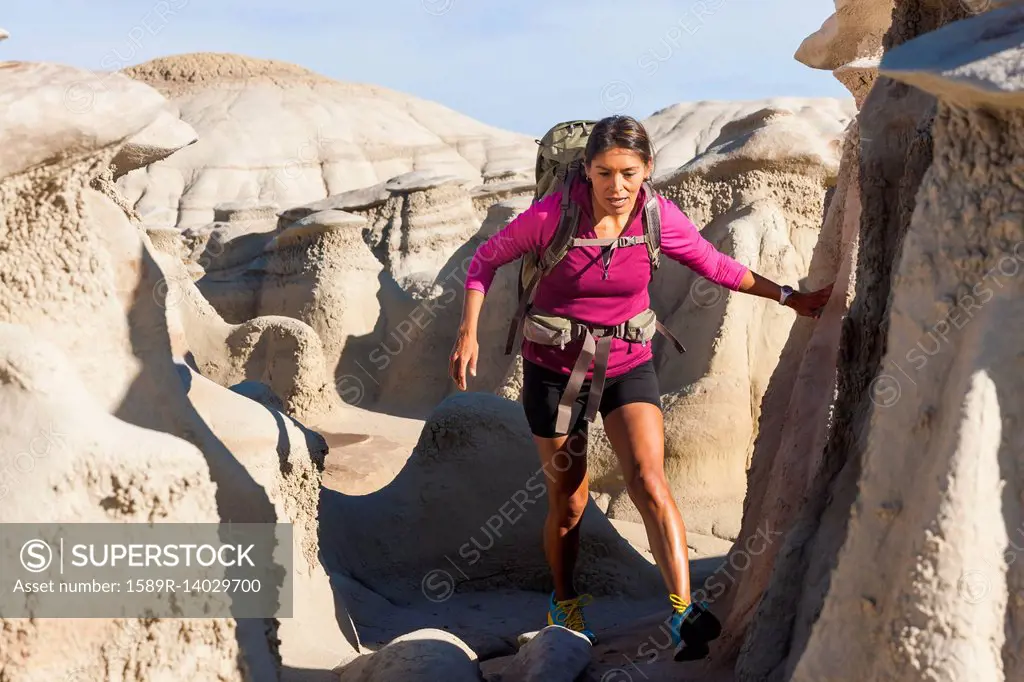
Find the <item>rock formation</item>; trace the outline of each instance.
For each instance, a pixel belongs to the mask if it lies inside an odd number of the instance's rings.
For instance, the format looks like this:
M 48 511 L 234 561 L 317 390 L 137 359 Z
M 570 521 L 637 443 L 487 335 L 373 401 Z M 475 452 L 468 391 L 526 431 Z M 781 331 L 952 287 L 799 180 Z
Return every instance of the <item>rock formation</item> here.
M 215 205 L 229 201 L 252 205 L 274 203 L 283 209 L 380 182 L 409 171 L 425 169 L 433 173 L 448 173 L 477 182 L 506 180 L 532 171 L 534 147 L 530 138 L 492 128 L 439 105 L 380 87 L 339 82 L 290 64 L 224 54 L 201 53 L 162 58 L 125 69 L 123 73 L 155 87 L 172 101 L 182 119 L 195 129 L 200 141 L 170 158 L 121 181 L 126 196 L 146 220 L 185 228 L 211 222 Z
M 0 249 L 0 324 L 3 328 L 0 404 L 3 443 L 23 449 L 46 442 L 46 453 L 5 464 L 0 519 L 5 522 L 69 521 L 122 522 L 294 522 L 294 619 L 281 624 L 273 618 L 178 620 L 147 619 L 3 621 L 0 669 L 11 680 L 97 679 L 118 668 L 139 681 L 164 674 L 184 675 L 191 679 L 277 680 L 281 666 L 293 666 L 298 658 L 326 670 L 357 655 L 357 647 L 338 626 L 346 617 L 342 606 L 336 608 L 316 550 L 316 481 L 326 451 L 321 437 L 175 363 L 167 312 L 166 281 L 147 236 L 133 224 L 108 177 L 116 158 L 166 113 L 164 98 L 147 86 L 114 73 L 95 89 L 88 107 L 75 110 L 52 105 L 97 79 L 96 74 L 58 65 L 10 63 L 0 71 L 4 92 L 22 106 L 3 109 L 0 199 L 4 243 Z M 304 621 L 320 622 L 316 643 L 290 631 Z M 70 643 L 55 655 L 53 641 Z
M 850 455 L 859 459 L 858 496 L 851 509 L 844 540 L 835 557 L 836 565 L 813 632 L 797 636 L 805 651 L 793 668 L 793 680 L 815 680 L 838 667 L 860 678 L 1016 680 L 1024 674 L 1024 571 L 1021 567 L 1024 439 L 1013 425 L 1021 421 L 1022 369 L 1024 226 L 1018 176 L 1022 134 L 1024 11 L 1020 6 L 994 10 L 915 36 L 907 31 L 918 2 L 900 3 L 890 46 L 879 67 L 889 87 L 876 93 L 881 97 L 905 84 L 937 98 L 931 126 L 932 161 L 920 178 L 913 210 L 903 214 L 907 224 L 898 259 L 894 259 L 888 308 L 875 372 L 865 373 L 867 401 L 860 404 L 862 445 L 850 448 Z M 939 19 L 955 20 L 964 7 L 946 2 Z M 889 103 L 872 95 L 866 103 L 884 117 Z
M 795 58 L 802 63 L 813 68 L 830 70 L 852 93 L 858 109 L 877 76 L 878 61 L 882 53 L 882 37 L 891 23 L 894 0 L 874 0 L 870 2 L 858 2 L 854 0 L 835 0 L 836 12 L 828 18 L 817 32 L 806 38 L 795 53 Z
M 726 128 L 734 128 L 739 120 L 756 126 L 759 117 L 767 117 L 765 112 L 785 112 L 793 128 L 800 130 L 800 136 L 809 140 L 817 139 L 827 146 L 841 133 L 855 114 L 854 102 L 841 98 L 813 98 L 776 97 L 758 100 L 681 102 L 667 107 L 642 120 L 655 145 L 657 158 L 654 179 L 656 184 L 664 182 L 665 176 L 675 174 L 679 168 L 700 156 L 730 136 Z M 826 159 L 834 154 L 826 152 Z
M 712 656 L 714 666 L 734 670 L 737 680 L 816 680 L 841 674 L 852 679 L 1014 679 L 1020 675 L 1019 572 L 1011 562 L 1023 485 L 1012 464 L 1022 445 L 1003 426 L 1016 418 L 1020 353 L 998 340 L 1012 338 L 1021 311 L 1011 300 L 1019 288 L 1007 271 L 1016 271 L 1024 237 L 1017 214 L 1011 160 L 1021 120 L 1014 104 L 1020 59 L 1021 8 L 992 11 L 966 21 L 962 3 L 897 2 L 882 45 L 881 72 L 847 138 L 839 181 L 823 226 L 823 241 L 841 233 L 842 253 L 835 297 L 809 336 L 793 338 L 764 404 L 760 439 L 755 447 L 741 533 L 718 577 L 702 586 L 726 618 L 726 634 Z M 997 318 L 1000 332 L 986 333 Z

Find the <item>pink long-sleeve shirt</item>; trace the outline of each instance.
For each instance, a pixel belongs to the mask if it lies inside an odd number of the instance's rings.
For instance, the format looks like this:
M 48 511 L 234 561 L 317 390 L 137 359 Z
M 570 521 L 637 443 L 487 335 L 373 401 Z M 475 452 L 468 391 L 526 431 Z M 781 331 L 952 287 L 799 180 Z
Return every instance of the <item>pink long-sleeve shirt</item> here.
M 614 249 L 606 280 L 601 246 L 573 247 L 558 265 L 539 282 L 534 299 L 534 306 L 550 313 L 572 317 L 593 325 L 610 326 L 624 322 L 650 306 L 648 287 L 652 273 L 646 246 L 640 245 Z M 557 191 L 533 204 L 478 248 L 468 269 L 465 287 L 486 293 L 499 267 L 516 260 L 529 251 L 540 253 L 553 235 L 559 219 L 561 191 Z M 714 248 L 675 204 L 659 195 L 662 224 L 661 253 L 687 266 L 709 280 L 734 291 L 738 289 L 749 268 Z M 540 344 L 524 339 L 522 349 L 524 359 L 565 374 L 570 374 L 583 343 L 581 338 L 562 348 Z M 606 377 L 614 377 L 629 371 L 652 357 L 651 344 L 644 346 L 615 338 L 612 343 Z M 596 239 L 589 185 L 582 181 L 572 188 L 571 200 L 582 206 L 577 236 Z M 622 235 L 643 235 L 642 211 L 637 212 Z M 636 204 L 641 207 L 645 201 L 645 193 L 642 188 Z M 592 362 L 586 378 L 592 378 Z

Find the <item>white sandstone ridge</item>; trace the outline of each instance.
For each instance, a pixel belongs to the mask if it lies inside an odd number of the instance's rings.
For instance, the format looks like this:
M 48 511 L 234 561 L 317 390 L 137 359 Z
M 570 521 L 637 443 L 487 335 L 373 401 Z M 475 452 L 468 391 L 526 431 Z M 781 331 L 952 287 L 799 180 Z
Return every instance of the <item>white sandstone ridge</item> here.
M 675 171 L 663 173 L 657 181 L 661 185 L 674 185 L 681 177 L 696 174 L 709 178 L 730 180 L 746 171 L 797 173 L 820 180 L 833 179 L 838 171 L 842 136 L 852 117 L 844 115 L 836 118 L 818 118 L 818 113 L 811 114 L 817 120 L 815 125 L 808 121 L 807 111 L 797 107 L 768 105 L 725 122 L 705 149 Z M 844 105 L 855 111 L 853 101 L 843 100 Z
M 377 86 L 336 81 L 296 65 L 229 54 L 197 53 L 162 58 L 129 68 L 122 72 L 159 89 L 175 103 L 182 119 L 197 131 L 199 142 L 160 163 L 122 179 L 122 188 L 138 210 L 149 221 L 186 227 L 210 222 L 215 204 L 230 201 L 277 204 L 283 207 L 300 205 L 349 190 L 366 187 L 415 169 L 458 176 L 477 184 L 532 175 L 536 145 L 531 137 L 494 128 L 436 103 Z
M 794 128 L 801 129 L 803 138 L 819 140 L 823 150 L 838 166 L 838 152 L 833 149 L 830 154 L 824 151 L 830 147 L 833 141 L 839 139 L 856 112 L 854 100 L 846 98 L 811 98 L 778 97 L 755 100 L 681 102 L 662 109 L 642 120 L 656 147 L 656 160 L 655 179 L 659 180 L 732 135 L 728 128 L 740 121 L 750 121 L 773 116 L 789 117 Z

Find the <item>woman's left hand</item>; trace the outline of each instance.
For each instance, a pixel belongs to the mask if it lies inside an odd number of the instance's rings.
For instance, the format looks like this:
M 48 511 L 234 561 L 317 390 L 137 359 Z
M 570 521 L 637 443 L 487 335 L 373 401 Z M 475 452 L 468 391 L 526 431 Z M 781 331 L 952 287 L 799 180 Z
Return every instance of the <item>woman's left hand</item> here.
M 800 315 L 815 318 L 819 317 L 825 305 L 828 301 L 832 293 L 834 283 L 823 288 L 813 292 L 794 292 L 786 299 L 786 306 L 792 308 Z

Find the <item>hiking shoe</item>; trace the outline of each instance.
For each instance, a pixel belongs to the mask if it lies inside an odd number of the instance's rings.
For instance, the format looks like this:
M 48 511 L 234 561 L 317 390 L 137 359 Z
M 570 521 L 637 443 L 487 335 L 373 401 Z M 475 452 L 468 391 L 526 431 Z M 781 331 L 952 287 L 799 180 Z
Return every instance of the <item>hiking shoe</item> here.
M 669 619 L 669 625 L 675 647 L 674 656 L 675 661 L 687 661 L 698 660 L 707 656 L 710 651 L 708 643 L 721 635 L 721 624 L 710 610 L 707 602 L 688 603 L 677 595 L 671 593 L 670 598 L 673 608 L 673 612 Z
M 592 596 L 587 594 L 563 601 L 556 601 L 554 592 L 552 593 L 547 616 L 548 625 L 557 625 L 580 633 L 587 637 L 593 646 L 597 641 L 596 635 L 587 627 L 583 610 L 583 606 L 590 604 L 593 600 Z

